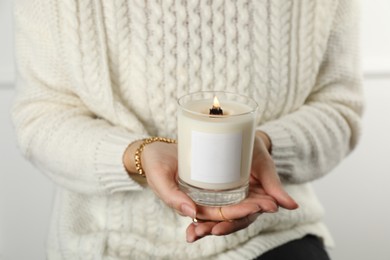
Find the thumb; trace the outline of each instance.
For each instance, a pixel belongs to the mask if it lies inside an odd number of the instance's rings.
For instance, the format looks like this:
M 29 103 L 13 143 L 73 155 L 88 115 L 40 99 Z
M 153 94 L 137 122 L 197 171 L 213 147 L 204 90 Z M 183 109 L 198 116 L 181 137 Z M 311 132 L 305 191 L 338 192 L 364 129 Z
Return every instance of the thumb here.
M 266 193 L 274 198 L 281 207 L 292 210 L 298 208 L 299 206 L 296 202 L 284 189 L 282 185 L 279 177 L 276 173 L 275 171 L 271 171 L 270 174 L 263 174 L 260 181 Z
M 261 184 L 266 193 L 274 198 L 281 207 L 288 209 L 294 209 L 298 208 L 298 204 L 292 199 L 284 189 L 279 177 L 277 173 L 275 165 L 269 151 L 270 151 L 271 142 L 269 136 L 263 132 L 259 131 L 256 133 L 255 146 L 258 148 L 257 153 L 257 158 L 256 156 L 252 163 L 253 174 L 254 178 L 258 180 Z
M 181 215 L 190 217 L 195 218 L 197 213 L 196 210 L 196 206 L 192 199 L 182 191 L 179 188 L 177 183 L 174 179 L 166 175 L 162 174 L 158 175 L 157 179 L 151 180 L 149 178 L 149 184 L 154 191 L 161 200 L 171 208 Z
M 180 215 L 189 217 L 193 219 L 196 218 L 197 211 L 196 210 L 196 206 L 194 202 L 184 193 L 180 190 L 179 189 L 177 190 L 173 191 L 172 190 L 170 195 L 169 195 L 172 199 L 171 198 L 168 202 L 167 200 L 167 205 L 174 209 Z

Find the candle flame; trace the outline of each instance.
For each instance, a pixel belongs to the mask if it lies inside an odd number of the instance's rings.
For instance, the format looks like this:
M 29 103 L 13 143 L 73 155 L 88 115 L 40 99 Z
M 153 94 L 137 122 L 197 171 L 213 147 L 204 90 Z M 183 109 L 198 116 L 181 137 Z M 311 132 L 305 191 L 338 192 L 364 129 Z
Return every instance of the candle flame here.
M 214 108 L 220 108 L 220 104 L 218 99 L 217 96 L 214 96 L 213 107 Z

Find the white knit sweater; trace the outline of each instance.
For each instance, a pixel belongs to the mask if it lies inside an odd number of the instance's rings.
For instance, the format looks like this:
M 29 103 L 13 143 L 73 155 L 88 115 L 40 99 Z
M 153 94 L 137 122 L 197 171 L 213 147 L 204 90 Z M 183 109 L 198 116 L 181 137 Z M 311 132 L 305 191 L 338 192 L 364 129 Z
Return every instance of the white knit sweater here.
M 212 0 L 164 0 L 160 1 L 126 0 L 105 1 L 101 0 L 17 0 L 15 12 L 18 76 L 17 82 L 18 92 L 13 111 L 13 116 L 21 148 L 26 157 L 58 185 L 48 244 L 48 259 L 225 259 L 251 259 L 276 246 L 309 233 L 319 235 L 329 245 L 332 241 L 322 222 L 323 211 L 308 183 L 326 174 L 342 160 L 357 143 L 362 103 L 357 47 L 356 20 L 356 0 Z M 179 216 L 159 200 L 148 187 L 143 187 L 128 177 L 122 163 L 122 155 L 127 145 L 137 139 L 152 135 L 176 138 L 176 99 L 183 94 L 202 90 L 226 90 L 252 96 L 259 104 L 258 128 L 268 133 L 273 143 L 272 153 L 278 172 L 291 196 L 297 200 L 301 208 L 294 211 L 281 210 L 275 214 L 263 214 L 248 228 L 224 237 L 207 237 L 192 244 L 185 243 L 185 229 L 191 219 Z

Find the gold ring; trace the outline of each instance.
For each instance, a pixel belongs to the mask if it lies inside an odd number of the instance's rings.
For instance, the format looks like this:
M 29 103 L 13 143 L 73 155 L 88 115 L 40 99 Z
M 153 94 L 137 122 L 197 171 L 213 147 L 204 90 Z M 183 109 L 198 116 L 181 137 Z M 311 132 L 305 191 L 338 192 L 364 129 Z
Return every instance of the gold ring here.
M 221 217 L 223 221 L 231 222 L 233 221 L 226 218 L 225 217 L 222 212 L 222 207 L 219 207 L 218 210 Z
M 192 220 L 193 224 L 197 225 L 199 221 L 198 220 L 196 214 L 197 216 L 196 211 L 194 211 L 194 217 L 193 215 Z

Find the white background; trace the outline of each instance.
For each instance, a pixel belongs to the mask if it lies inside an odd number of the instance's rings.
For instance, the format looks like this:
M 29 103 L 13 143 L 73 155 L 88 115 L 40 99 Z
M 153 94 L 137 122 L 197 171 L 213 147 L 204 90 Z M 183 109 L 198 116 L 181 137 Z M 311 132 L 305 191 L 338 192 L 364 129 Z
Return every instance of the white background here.
M 360 145 L 353 153 L 330 174 L 314 183 L 316 190 L 326 209 L 326 216 L 325 220 L 334 236 L 337 246 L 329 252 L 334 260 L 364 260 L 368 259 L 383 260 L 390 259 L 390 176 L 390 116 L 390 0 L 362 0 L 362 38 L 361 42 L 367 106 L 364 118 L 364 130 Z M 15 137 L 9 118 L 9 109 L 14 94 L 13 85 L 14 73 L 11 0 L 0 0 L 0 259 L 9 260 L 25 260 L 45 259 L 44 253 L 45 239 L 50 217 L 52 197 L 54 188 L 48 179 L 41 174 L 22 158 L 16 146 Z

